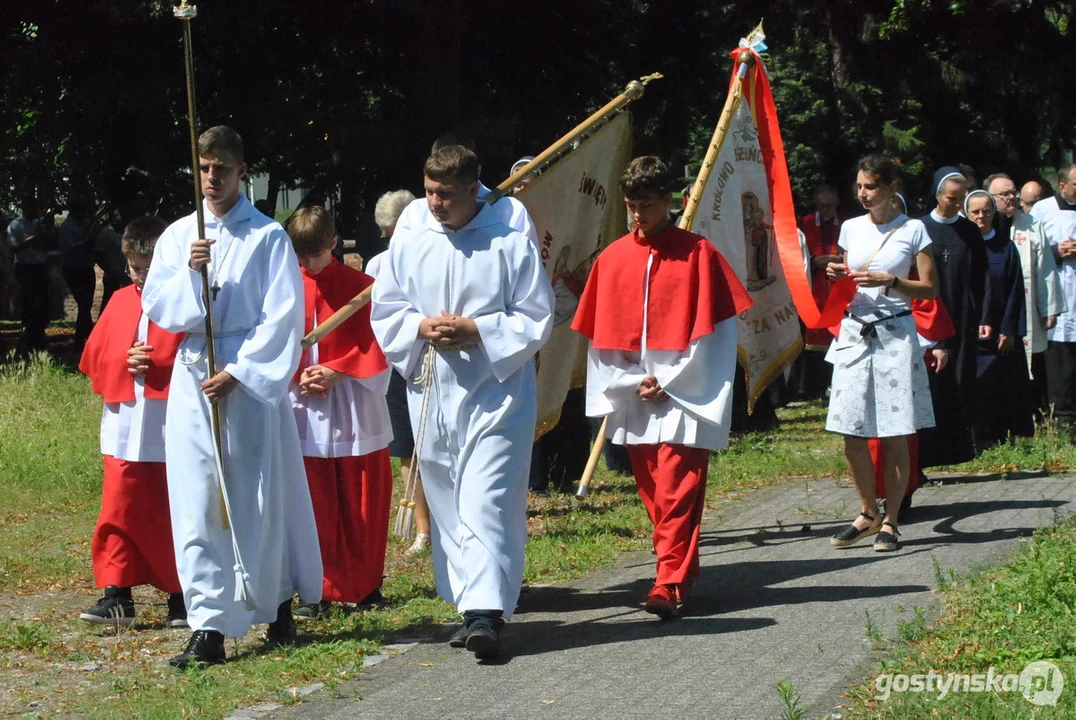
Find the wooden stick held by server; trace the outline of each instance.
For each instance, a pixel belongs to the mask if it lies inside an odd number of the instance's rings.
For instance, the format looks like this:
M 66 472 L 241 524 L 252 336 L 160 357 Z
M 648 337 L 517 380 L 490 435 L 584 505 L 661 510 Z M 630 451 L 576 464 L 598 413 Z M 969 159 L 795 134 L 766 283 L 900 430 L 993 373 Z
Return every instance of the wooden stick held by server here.
M 588 494 L 590 485 L 597 465 L 602 453 L 606 439 L 605 435 L 607 426 L 608 415 L 603 420 L 586 465 L 576 495 L 581 498 Z
M 307 350 L 331 332 L 370 302 L 374 285 L 371 284 L 327 318 L 302 339 L 301 346 Z

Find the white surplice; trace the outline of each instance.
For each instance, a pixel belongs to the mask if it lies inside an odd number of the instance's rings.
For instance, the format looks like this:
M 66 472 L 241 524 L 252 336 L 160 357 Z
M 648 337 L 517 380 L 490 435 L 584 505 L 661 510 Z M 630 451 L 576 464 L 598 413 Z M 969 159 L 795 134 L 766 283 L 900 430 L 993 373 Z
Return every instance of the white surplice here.
M 534 242 L 500 222 L 493 206 L 483 205 L 477 216 L 459 232 L 446 229 L 430 216 L 424 227 L 396 231 L 389 250 L 380 261 L 373 292 L 371 326 L 387 358 L 408 381 L 408 398 L 412 427 L 418 440 L 423 393 L 414 379 L 422 373 L 427 344 L 417 338 L 420 321 L 445 311 L 475 320 L 482 339 L 470 350 L 436 352 L 434 358 L 425 436 L 420 449 L 420 473 L 432 520 L 435 579 L 439 595 L 457 606 L 458 610 L 503 610 L 506 620 L 514 612 L 523 577 L 526 522 L 527 483 L 536 417 L 536 379 L 531 359 L 547 340 L 552 328 L 553 293 Z
M 289 396 L 295 415 L 303 455 L 307 457 L 328 458 L 356 457 L 380 450 L 388 446 L 393 437 L 386 397 L 392 369 L 387 368 L 378 374 L 364 378 L 356 378 L 342 374 L 339 380 L 324 397 L 304 396 L 298 383 L 292 381 L 289 385 Z M 310 348 L 310 366 L 318 365 L 318 344 Z M 315 314 L 314 327 L 320 322 Z
M 1058 245 L 1065 240 L 1076 239 L 1076 211 L 1061 206 L 1056 196 L 1040 200 L 1032 207 L 1031 216 L 1040 223 L 1047 240 L 1055 252 Z M 1046 332 L 1048 341 L 1072 343 L 1076 341 L 1076 258 L 1061 258 L 1057 265 L 1060 277 L 1062 290 L 1067 309 L 1058 318 L 1055 327 Z
M 103 408 L 100 437 L 101 454 L 132 462 L 165 462 L 165 427 L 167 400 L 144 397 L 145 375 L 134 377 L 134 400 L 123 402 L 105 402 Z M 144 313 L 140 316 L 135 341 L 143 343 L 147 341 L 149 318 Z
M 593 417 L 607 416 L 606 437 L 617 445 L 637 445 L 667 443 L 712 450 L 725 448 L 728 444 L 737 343 L 737 316 L 716 323 L 713 332 L 691 342 L 685 351 L 649 350 L 646 344 L 647 329 L 650 321 L 645 309 L 649 304 L 649 285 L 645 282 L 650 275 L 653 256 L 649 254 L 645 274 L 639 278 L 645 287 L 643 305 L 638 310 L 643 316 L 641 351 L 595 350 L 592 341 L 589 346 L 586 392 L 586 413 Z M 644 402 L 637 393 L 638 387 L 647 376 L 654 376 L 669 397 L 666 401 Z
M 536 228 L 523 203 L 511 196 L 503 196 L 490 206 L 493 211 L 493 215 L 497 221 L 527 236 L 537 248 L 538 241 Z M 428 204 L 425 198 L 418 198 L 407 205 L 397 221 L 393 237 L 398 233 L 406 234 L 411 230 L 423 228 L 437 223 L 429 210 Z M 483 201 L 492 191 L 479 181 L 478 186 L 477 199 Z M 367 274 L 373 274 L 367 266 Z
M 223 527 L 221 495 L 217 484 L 209 404 L 200 387 L 208 374 L 201 275 L 189 268 L 190 247 L 197 235 L 195 214 L 173 223 L 160 237 L 142 296 L 143 309 L 153 322 L 167 331 L 188 333 L 179 349 L 171 381 L 167 411 L 166 437 L 170 508 L 178 569 L 192 630 L 215 630 L 233 638 L 245 635 L 251 624 L 275 621 L 278 606 L 297 592 L 309 603 L 321 599 L 322 567 L 317 532 L 288 387 L 300 357 L 304 304 L 300 269 L 289 238 L 279 224 L 258 213 L 244 196 L 222 219 L 214 217 L 206 205 L 206 236 L 215 240 L 209 271 L 211 287 L 219 287 L 219 295 L 212 301 L 217 370 L 228 371 L 239 383 L 219 404 L 225 453 L 223 462 L 232 515 L 230 519 L 257 606 L 252 612 L 235 600 L 236 560 L 230 532 Z

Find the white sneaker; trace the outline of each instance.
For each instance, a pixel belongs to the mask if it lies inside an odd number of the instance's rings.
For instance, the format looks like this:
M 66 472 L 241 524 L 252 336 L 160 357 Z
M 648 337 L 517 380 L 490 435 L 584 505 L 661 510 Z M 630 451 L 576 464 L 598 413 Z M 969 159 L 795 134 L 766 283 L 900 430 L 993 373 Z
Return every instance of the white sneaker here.
M 431 538 L 430 534 L 424 533 L 419 533 L 416 537 L 412 545 L 405 552 L 406 554 L 411 555 L 417 554 L 429 548 L 431 543 Z

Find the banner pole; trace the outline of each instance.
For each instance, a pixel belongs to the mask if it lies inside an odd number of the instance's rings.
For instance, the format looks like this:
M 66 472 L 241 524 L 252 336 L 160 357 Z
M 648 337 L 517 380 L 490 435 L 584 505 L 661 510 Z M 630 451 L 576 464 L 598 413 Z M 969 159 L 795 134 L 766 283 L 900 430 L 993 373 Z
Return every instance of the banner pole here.
M 701 197 L 734 115 L 743 99 L 743 81 L 751 64 L 755 62 L 754 53 L 748 48 L 743 48 L 738 54 L 736 61 L 739 65 L 739 69 L 732 83 L 715 131 L 699 172 L 691 188 L 687 204 L 679 219 L 678 226 L 683 229 L 691 228 Z
M 601 122 L 607 120 L 621 111 L 629 104 L 643 95 L 647 84 L 652 81 L 664 77 L 659 72 L 629 82 L 623 92 L 555 142 L 515 173 L 491 191 L 485 199 L 487 203 L 492 204 L 504 196 L 521 181 L 536 170 L 543 167 L 547 164 L 566 148 Z

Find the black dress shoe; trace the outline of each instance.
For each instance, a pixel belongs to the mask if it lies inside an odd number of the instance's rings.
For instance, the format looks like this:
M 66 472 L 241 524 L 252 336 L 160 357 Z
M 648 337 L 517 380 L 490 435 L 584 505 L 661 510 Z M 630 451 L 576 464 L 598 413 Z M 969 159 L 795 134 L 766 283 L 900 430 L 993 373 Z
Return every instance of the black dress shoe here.
M 269 624 L 265 640 L 271 645 L 283 646 L 296 644 L 296 630 L 292 612 L 292 601 L 288 599 L 278 607 L 277 619 Z
M 221 664 L 226 661 L 226 657 L 224 645 L 224 636 L 220 632 L 209 630 L 198 630 L 194 631 L 184 652 L 171 658 L 168 662 L 172 667 L 183 670 L 190 666 Z

